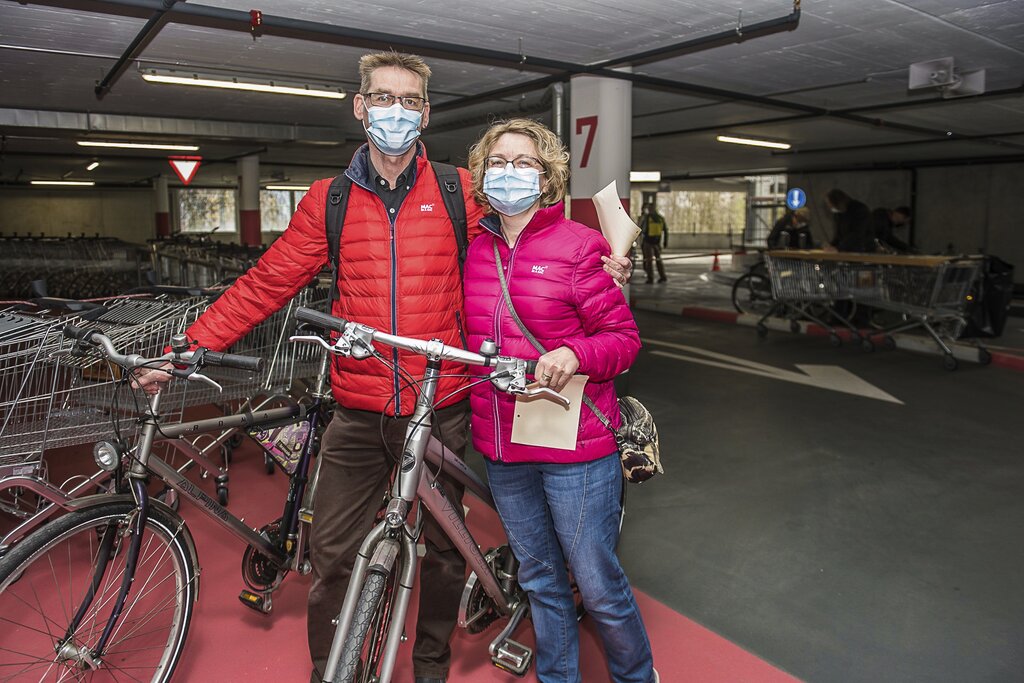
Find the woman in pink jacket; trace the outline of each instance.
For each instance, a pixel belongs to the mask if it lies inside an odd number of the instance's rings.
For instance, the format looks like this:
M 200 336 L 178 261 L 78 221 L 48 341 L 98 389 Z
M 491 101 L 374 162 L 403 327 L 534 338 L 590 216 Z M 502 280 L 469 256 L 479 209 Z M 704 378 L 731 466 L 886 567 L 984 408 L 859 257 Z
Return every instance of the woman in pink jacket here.
M 493 338 L 504 355 L 539 359 L 535 376 L 540 384 L 560 391 L 575 373 L 590 376 L 584 392 L 617 428 L 620 419 L 612 379 L 631 365 L 640 346 L 637 328 L 623 295 L 602 267 L 610 249 L 599 231 L 565 219 L 563 203 L 569 173 L 567 153 L 553 132 L 535 121 L 517 119 L 493 125 L 470 151 L 469 164 L 478 201 L 495 211 L 480 223 L 487 229 L 471 244 L 465 266 L 466 317 L 470 348 L 478 348 L 485 338 Z M 657 680 L 648 639 L 634 596 L 615 553 L 619 528 L 622 473 L 614 437 L 590 409 L 582 405 L 575 449 L 560 449 L 518 444 L 510 441 L 515 401 L 485 382 L 475 385 L 471 396 L 473 444 L 486 458 L 487 472 L 500 517 L 520 566 L 518 580 L 528 594 L 537 641 L 536 668 L 541 683 L 580 683 L 576 610 L 566 567 L 572 571 L 586 609 L 597 624 L 614 683 L 650 683 Z M 512 317 L 503 297 L 496 264 L 495 246 L 515 310 L 525 326 L 547 352 L 537 351 Z

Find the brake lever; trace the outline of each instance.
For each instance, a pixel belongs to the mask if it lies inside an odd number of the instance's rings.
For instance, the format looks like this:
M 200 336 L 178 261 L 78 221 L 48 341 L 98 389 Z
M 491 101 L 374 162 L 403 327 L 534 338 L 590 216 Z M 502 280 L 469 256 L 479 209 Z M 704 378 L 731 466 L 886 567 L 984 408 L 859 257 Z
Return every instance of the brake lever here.
M 327 351 L 340 355 L 347 356 L 351 356 L 351 346 L 344 337 L 340 337 L 335 344 L 330 344 L 321 337 L 314 335 L 294 335 L 289 337 L 290 342 L 314 343 L 319 345 Z
M 223 391 L 223 387 L 216 381 L 209 377 L 197 372 L 193 372 L 185 378 L 189 381 L 201 381 L 206 383 L 221 392 Z
M 527 398 L 545 398 L 561 405 L 566 408 L 570 407 L 571 403 L 570 399 L 555 391 L 547 387 L 534 387 L 532 388 L 527 388 L 521 391 L 512 392 Z

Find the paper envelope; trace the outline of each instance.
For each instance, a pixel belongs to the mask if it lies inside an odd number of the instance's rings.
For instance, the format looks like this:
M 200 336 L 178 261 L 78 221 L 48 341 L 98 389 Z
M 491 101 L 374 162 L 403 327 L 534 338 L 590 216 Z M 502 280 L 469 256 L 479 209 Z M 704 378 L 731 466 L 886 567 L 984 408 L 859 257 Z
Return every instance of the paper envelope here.
M 634 241 L 641 232 L 639 227 L 633 221 L 623 207 L 617 192 L 616 182 L 612 181 L 609 185 L 598 192 L 593 198 L 602 232 L 609 244 L 613 255 L 620 256 L 626 256 Z
M 570 406 L 566 408 L 555 402 L 542 397 L 525 398 L 517 396 L 511 436 L 512 443 L 570 450 L 576 450 L 584 386 L 589 378 L 585 375 L 575 375 L 560 393 L 570 400 Z

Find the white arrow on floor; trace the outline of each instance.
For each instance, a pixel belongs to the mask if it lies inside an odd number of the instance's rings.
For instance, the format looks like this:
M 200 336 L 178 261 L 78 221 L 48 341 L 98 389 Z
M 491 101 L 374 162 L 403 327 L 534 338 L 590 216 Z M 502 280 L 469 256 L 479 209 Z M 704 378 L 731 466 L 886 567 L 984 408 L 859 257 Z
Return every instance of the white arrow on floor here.
M 643 344 L 667 347 L 695 355 L 685 355 L 664 351 L 654 350 L 651 354 L 704 365 L 751 374 L 758 376 L 790 382 L 899 404 L 903 402 L 841 367 L 832 365 L 794 365 L 799 371 L 787 370 L 695 347 L 651 339 L 643 339 Z

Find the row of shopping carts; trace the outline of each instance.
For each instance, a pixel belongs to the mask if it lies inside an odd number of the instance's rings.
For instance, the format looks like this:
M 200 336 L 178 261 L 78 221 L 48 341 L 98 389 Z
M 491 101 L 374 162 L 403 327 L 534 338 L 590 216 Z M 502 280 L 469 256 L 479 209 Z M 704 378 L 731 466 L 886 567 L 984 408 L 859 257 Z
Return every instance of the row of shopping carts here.
M 95 442 L 119 430 L 126 438 L 134 430 L 145 396 L 122 381 L 119 371 L 95 354 L 81 350 L 62 335 L 65 324 L 101 329 L 120 349 L 150 357 L 162 354 L 172 335 L 185 330 L 210 305 L 211 296 L 191 290 L 170 294 L 122 296 L 68 308 L 21 305 L 0 310 L 0 478 L 18 476 L 46 478 L 45 454 L 57 448 Z M 224 387 L 222 392 L 199 382 L 173 382 L 163 391 L 162 407 L 170 418 L 180 417 L 185 408 L 211 404 L 236 405 L 316 377 L 320 354 L 310 346 L 287 343 L 296 325 L 292 311 L 298 306 L 323 307 L 327 289 L 319 285 L 303 289 L 295 299 L 256 327 L 233 347 L 232 352 L 262 357 L 267 361 L 261 374 L 212 367 L 207 373 Z M 0 486 L 0 508 L 14 514 L 25 514 L 24 507 L 9 499 Z
M 109 237 L 83 236 L 50 237 L 46 236 L 0 236 L 0 300 L 17 300 L 38 296 L 51 296 L 77 299 L 109 296 L 138 286 L 144 282 L 142 273 L 149 268 L 149 256 L 144 248 Z
M 808 318 L 827 330 L 834 345 L 840 345 L 843 329 L 867 351 L 873 351 L 877 339 L 892 349 L 896 347 L 895 334 L 917 329 L 923 330 L 942 352 L 945 367 L 952 370 L 958 366 L 951 344 L 958 339 L 966 326 L 969 309 L 977 303 L 985 256 L 926 256 L 838 253 L 815 250 L 774 250 L 766 253 L 765 258 L 774 304 L 757 323 L 759 336 L 767 335 L 767 318 L 778 315 Z M 890 324 L 864 334 L 843 311 L 843 301 L 854 302 L 860 310 L 889 311 Z M 990 359 L 988 352 L 978 344 L 978 360 L 983 363 Z
M 207 287 L 237 278 L 255 264 L 263 252 L 262 248 L 213 241 L 209 236 L 176 235 L 150 242 L 152 268 L 154 284 Z

